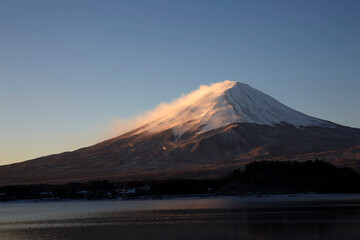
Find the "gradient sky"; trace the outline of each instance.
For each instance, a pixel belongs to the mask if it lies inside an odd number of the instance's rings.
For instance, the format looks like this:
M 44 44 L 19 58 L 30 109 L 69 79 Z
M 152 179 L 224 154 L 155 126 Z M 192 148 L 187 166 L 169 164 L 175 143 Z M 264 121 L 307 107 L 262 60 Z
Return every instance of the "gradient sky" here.
M 0 165 L 87 146 L 108 138 L 113 120 L 130 118 L 156 106 L 161 102 L 170 101 L 205 84 L 222 81 L 227 79 L 244 82 L 272 96 L 286 105 L 307 114 L 341 124 L 360 128 L 360 1 L 328 1 L 293 1 L 289 0 L 279 1 L 127 1 L 56 1 L 0 0 Z

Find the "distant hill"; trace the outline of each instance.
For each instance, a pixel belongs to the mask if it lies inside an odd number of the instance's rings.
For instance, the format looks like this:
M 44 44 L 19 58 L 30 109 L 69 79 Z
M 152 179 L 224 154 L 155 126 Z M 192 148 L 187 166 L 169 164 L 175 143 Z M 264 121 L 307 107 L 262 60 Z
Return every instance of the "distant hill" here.
M 266 194 L 289 193 L 302 193 L 306 192 L 323 193 L 355 193 L 360 192 L 360 174 L 349 168 L 339 168 L 325 162 L 317 160 L 313 161 L 308 160 L 304 162 L 284 161 L 264 161 L 251 163 L 245 166 L 245 169 L 238 169 L 229 174 L 230 183 L 223 187 L 218 193 L 227 195 L 250 194 Z

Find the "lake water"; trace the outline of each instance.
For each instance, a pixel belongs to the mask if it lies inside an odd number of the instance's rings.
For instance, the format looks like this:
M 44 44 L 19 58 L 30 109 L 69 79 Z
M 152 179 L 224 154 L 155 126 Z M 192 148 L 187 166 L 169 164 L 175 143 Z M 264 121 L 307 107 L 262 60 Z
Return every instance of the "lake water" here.
M 273 239 L 304 239 L 308 240 L 315 239 L 337 240 L 360 239 L 360 195 L 328 195 L 326 196 L 282 196 L 260 197 L 205 199 L 142 200 L 123 201 L 119 200 L 103 201 L 48 202 L 28 203 L 0 203 L 0 240 L 55 240 L 140 239 L 243 239 L 254 239 L 258 240 Z

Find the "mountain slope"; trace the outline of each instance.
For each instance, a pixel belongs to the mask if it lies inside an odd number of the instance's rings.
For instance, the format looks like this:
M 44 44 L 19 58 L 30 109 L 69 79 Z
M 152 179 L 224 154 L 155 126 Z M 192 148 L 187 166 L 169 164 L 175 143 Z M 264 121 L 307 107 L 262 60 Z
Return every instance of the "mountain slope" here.
M 226 81 L 205 87 L 186 96 L 161 114 L 155 114 L 149 123 L 129 132 L 95 145 L 75 151 L 43 157 L 21 163 L 4 166 L 0 166 L 0 185 L 26 183 L 57 183 L 104 178 L 111 180 L 139 180 L 181 178 L 205 178 L 222 176 L 232 169 L 242 166 L 250 161 L 267 159 L 288 160 L 305 160 L 309 157 L 315 158 L 321 156 L 339 165 L 356 167 L 360 171 L 360 165 L 357 161 L 359 155 L 355 147 L 360 145 L 360 130 L 342 126 L 306 115 L 287 107 L 269 96 L 242 83 Z

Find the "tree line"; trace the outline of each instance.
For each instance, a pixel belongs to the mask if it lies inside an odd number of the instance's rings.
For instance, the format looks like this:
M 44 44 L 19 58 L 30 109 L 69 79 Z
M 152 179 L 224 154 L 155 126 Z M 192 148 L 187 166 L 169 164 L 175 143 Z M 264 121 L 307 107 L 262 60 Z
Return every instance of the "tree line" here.
M 360 174 L 349 168 L 339 168 L 329 163 L 318 160 L 309 160 L 304 162 L 290 161 L 261 161 L 249 163 L 243 168 L 233 170 L 225 177 L 217 179 L 186 179 L 154 181 L 122 182 L 110 182 L 106 180 L 96 180 L 83 183 L 70 183 L 58 185 L 43 184 L 29 185 L 18 185 L 4 186 L 0 187 L 0 200 L 4 201 L 24 199 L 39 199 L 50 200 L 73 199 L 113 199 L 120 198 L 159 197 L 167 195 L 182 195 L 195 194 L 218 195 L 231 195 L 301 193 L 311 192 L 316 193 L 360 193 Z

